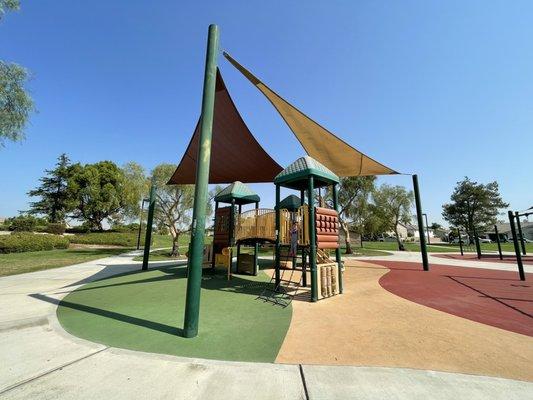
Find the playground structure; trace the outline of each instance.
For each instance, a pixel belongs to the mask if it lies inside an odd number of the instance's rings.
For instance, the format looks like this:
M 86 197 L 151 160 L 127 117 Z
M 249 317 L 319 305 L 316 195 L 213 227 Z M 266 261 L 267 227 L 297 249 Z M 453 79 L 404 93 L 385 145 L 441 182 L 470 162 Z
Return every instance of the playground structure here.
M 247 127 L 230 96 L 217 65 L 219 35 L 217 25 L 209 25 L 201 114 L 187 149 L 168 184 L 195 184 L 195 189 L 188 262 L 187 289 L 183 333 L 183 337 L 195 337 L 198 332 L 200 293 L 205 252 L 204 245 L 206 219 L 205 206 L 208 200 L 208 183 L 255 182 L 274 182 L 276 186 L 276 206 L 274 220 L 275 231 L 272 236 L 272 212 L 268 210 L 260 211 L 256 200 L 256 209 L 251 213 L 235 216 L 236 201 L 230 204 L 230 211 L 226 218 L 233 220 L 227 232 L 221 231 L 220 240 L 215 246 L 214 264 L 218 255 L 220 261 L 231 265 L 231 244 L 237 243 L 237 251 L 242 269 L 246 260 L 240 257 L 239 243 L 254 246 L 254 265 L 247 267 L 248 272 L 257 273 L 257 243 L 275 240 L 275 257 L 274 294 L 288 295 L 287 287 L 296 286 L 291 276 L 287 281 L 281 272 L 281 267 L 291 265 L 293 273 L 296 267 L 296 257 L 290 253 L 291 260 L 282 261 L 282 249 L 286 247 L 288 226 L 299 218 L 304 228 L 299 228 L 297 250 L 301 251 L 302 269 L 299 281 L 306 285 L 306 262 L 308 257 L 311 282 L 311 302 L 343 291 L 340 252 L 338 245 L 337 186 L 340 177 L 380 175 L 393 175 L 399 173 L 364 154 L 327 130 L 281 97 L 225 52 L 226 59 L 250 81 L 274 106 L 310 157 L 303 158 L 306 167 L 299 171 L 289 171 L 300 159 L 284 171 L 259 144 Z M 303 207 L 303 193 L 307 191 L 308 209 L 302 208 L 285 218 L 286 212 L 278 207 L 281 186 L 300 191 Z M 412 175 L 418 221 L 423 270 L 429 269 L 417 174 Z M 316 206 L 315 188 L 330 187 L 333 196 L 333 209 L 327 211 Z M 151 190 L 143 264 L 143 271 L 148 268 L 150 238 L 155 200 Z M 335 261 L 331 260 L 326 250 L 335 250 Z M 222 222 L 222 210 L 219 215 Z
M 302 157 L 278 174 L 274 180 L 276 187 L 276 209 L 259 208 L 260 198 L 241 182 L 236 181 L 215 195 L 215 209 L 212 268 L 220 266 L 228 269 L 228 280 L 231 276 L 233 246 L 237 246 L 237 259 L 236 272 L 257 275 L 258 246 L 267 243 L 275 243 L 274 262 L 274 274 L 271 280 L 271 285 L 259 296 L 264 300 L 287 307 L 301 288 L 307 287 L 307 276 L 309 271 L 311 285 L 310 300 L 314 302 L 318 300 L 342 293 L 342 266 L 339 245 L 337 202 L 337 186 L 339 179 L 335 174 L 311 157 Z M 333 208 L 318 207 L 315 189 L 329 187 L 333 195 Z M 280 187 L 299 191 L 300 197 L 292 195 L 280 200 Z M 253 254 L 242 254 L 241 249 L 244 245 L 253 247 Z M 242 205 L 254 203 L 256 208 L 242 212 Z M 334 250 L 336 254 L 335 261 L 329 258 L 328 250 Z M 231 204 L 226 207 L 219 207 L 220 203 Z M 286 270 L 290 270 L 289 277 L 285 276 Z M 305 204 L 305 192 L 309 203 Z M 301 264 L 296 263 L 300 255 Z

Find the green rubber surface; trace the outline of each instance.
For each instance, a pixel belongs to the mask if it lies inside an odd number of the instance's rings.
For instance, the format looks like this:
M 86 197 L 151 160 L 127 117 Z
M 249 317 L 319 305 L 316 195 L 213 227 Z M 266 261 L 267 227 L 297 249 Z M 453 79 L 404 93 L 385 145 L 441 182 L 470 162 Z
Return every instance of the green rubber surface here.
M 271 362 L 275 360 L 290 324 L 292 307 L 282 308 L 256 298 L 269 278 L 261 271 L 257 277 L 237 275 L 227 282 L 225 275 L 220 272 L 213 274 L 205 271 L 202 283 L 199 334 L 196 338 L 188 339 L 180 337 L 183 320 L 186 284 L 186 268 L 173 266 L 116 276 L 87 284 L 67 295 L 60 303 L 57 310 L 58 319 L 65 330 L 76 336 L 109 346 L 156 353 L 221 360 Z

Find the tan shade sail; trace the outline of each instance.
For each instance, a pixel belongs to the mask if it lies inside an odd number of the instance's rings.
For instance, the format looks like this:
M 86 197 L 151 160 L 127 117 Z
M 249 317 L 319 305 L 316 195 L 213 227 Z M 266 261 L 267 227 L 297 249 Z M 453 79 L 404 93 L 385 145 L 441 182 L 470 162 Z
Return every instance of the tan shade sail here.
M 365 155 L 342 140 L 314 121 L 288 102 L 282 98 L 241 65 L 228 54 L 224 53 L 229 62 L 233 65 L 253 84 L 262 92 L 277 110 L 309 155 L 323 164 L 328 168 L 341 177 L 354 176 L 398 174 L 397 172 Z
M 213 127 L 209 183 L 230 183 L 237 181 L 248 183 L 261 182 L 272 182 L 274 178 L 283 168 L 272 159 L 256 140 L 245 124 L 230 96 L 219 71 L 217 70 L 216 90 L 215 97 Z M 199 121 L 190 142 L 177 168 L 167 184 L 194 184 L 196 175 L 196 164 L 200 131 Z

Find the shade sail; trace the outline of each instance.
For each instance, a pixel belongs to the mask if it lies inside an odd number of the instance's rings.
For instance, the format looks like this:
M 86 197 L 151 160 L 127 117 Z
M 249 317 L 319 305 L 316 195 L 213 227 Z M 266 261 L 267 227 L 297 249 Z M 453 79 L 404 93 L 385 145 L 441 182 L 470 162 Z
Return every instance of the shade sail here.
M 271 158 L 256 140 L 244 122 L 231 98 L 219 71 L 217 70 L 211 154 L 209 183 L 228 183 L 239 181 L 247 183 L 260 182 L 272 182 L 274 178 L 283 168 Z M 190 142 L 176 170 L 167 184 L 194 184 L 196 176 L 196 164 L 200 131 L 200 122 L 198 122 Z
M 376 161 L 349 145 L 307 116 L 302 112 L 282 98 L 224 51 L 224 56 L 254 85 L 262 92 L 277 110 L 309 155 L 319 161 L 339 176 L 343 177 L 350 176 L 381 175 L 398 174 L 394 170 Z

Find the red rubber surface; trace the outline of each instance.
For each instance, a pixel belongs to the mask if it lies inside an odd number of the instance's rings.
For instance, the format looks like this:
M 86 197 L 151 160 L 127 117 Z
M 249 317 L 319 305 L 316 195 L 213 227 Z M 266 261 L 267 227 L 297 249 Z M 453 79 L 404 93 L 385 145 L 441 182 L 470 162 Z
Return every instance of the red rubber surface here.
M 385 289 L 394 294 L 414 302 L 467 319 L 525 335 L 533 336 L 533 274 L 526 274 L 526 281 L 520 281 L 517 272 L 492 270 L 451 266 L 430 266 L 430 271 L 424 272 L 420 263 L 385 261 L 368 261 L 391 269 L 379 281 L 380 285 Z
M 482 258 L 480 259 L 477 258 L 477 254 L 467 253 L 462 256 L 459 254 L 432 254 L 432 256 L 443 258 L 461 260 L 466 260 L 495 262 L 516 264 L 516 256 L 507 255 L 503 256 L 503 260 L 500 260 L 499 255 L 495 254 L 487 254 L 489 255 L 482 254 Z M 523 264 L 533 265 L 533 256 L 530 255 L 522 256 Z

